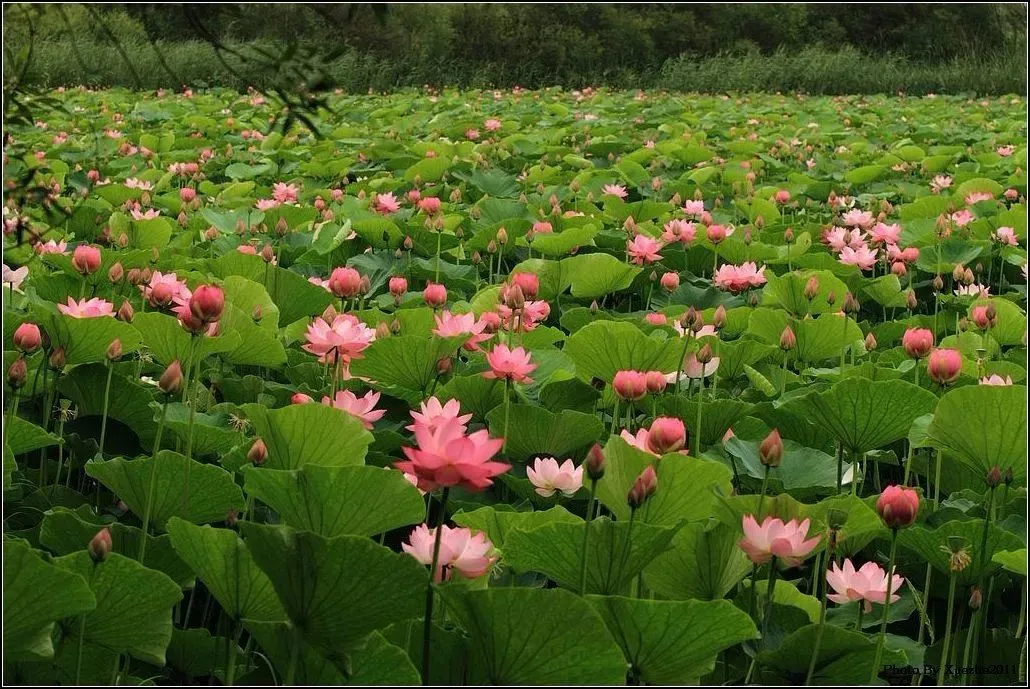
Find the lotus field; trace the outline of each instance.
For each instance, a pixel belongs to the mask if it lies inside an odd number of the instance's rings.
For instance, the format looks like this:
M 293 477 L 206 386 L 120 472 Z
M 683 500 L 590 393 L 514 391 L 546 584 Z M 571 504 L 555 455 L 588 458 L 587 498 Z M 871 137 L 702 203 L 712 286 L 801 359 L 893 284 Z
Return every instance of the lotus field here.
M 8 129 L 4 218 L 4 680 L 25 684 L 1002 684 L 1026 680 L 1027 291 L 1026 104 L 1022 98 L 729 96 L 554 90 L 333 95 L 319 116 L 293 118 L 269 98 L 221 90 L 148 93 L 67 89 L 29 125 Z

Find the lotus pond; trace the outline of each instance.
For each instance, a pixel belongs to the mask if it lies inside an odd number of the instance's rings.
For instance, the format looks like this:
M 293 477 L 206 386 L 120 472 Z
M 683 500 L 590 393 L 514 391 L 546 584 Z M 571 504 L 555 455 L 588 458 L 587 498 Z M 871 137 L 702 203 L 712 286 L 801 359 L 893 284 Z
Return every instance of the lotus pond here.
M 996 684 L 1026 681 L 1027 318 L 1026 103 L 1023 98 L 735 96 L 560 90 L 333 95 L 318 116 L 294 118 L 258 93 L 67 90 L 6 134 L 4 223 L 4 679 L 23 684 Z

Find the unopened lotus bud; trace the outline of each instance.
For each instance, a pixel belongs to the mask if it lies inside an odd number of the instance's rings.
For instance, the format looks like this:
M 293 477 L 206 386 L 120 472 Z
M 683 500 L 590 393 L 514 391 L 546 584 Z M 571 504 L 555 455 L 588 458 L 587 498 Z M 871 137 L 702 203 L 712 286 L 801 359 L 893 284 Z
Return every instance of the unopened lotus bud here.
M 706 343 L 696 352 L 696 359 L 700 364 L 705 365 L 712 361 L 713 353 L 710 344 Z
M 720 330 L 726 326 L 727 320 L 727 312 L 724 306 L 720 304 L 714 312 L 712 324 L 717 330 Z
M 653 465 L 648 465 L 636 479 L 633 484 L 627 496 L 627 503 L 633 512 L 640 507 L 656 492 L 658 479 Z
M 828 305 L 832 307 L 835 303 L 836 299 L 836 295 L 834 291 L 830 291 L 827 295 L 826 300 Z
M 58 371 L 63 370 L 66 362 L 66 355 L 64 347 L 56 347 L 51 353 L 48 362 L 51 369 Z
M 87 550 L 94 563 L 100 563 L 106 560 L 113 550 L 113 544 L 109 528 L 104 527 L 88 542 Z
M 796 335 L 789 325 L 785 327 L 780 336 L 779 345 L 782 350 L 787 351 L 793 350 L 796 346 Z
M 263 260 L 267 263 L 271 263 L 275 257 L 275 253 L 271 245 L 266 243 L 263 247 L 260 254 Z
M 590 310 L 592 314 L 596 314 L 597 313 L 599 309 L 599 305 L 596 299 L 595 299 L 591 302 L 590 309 Z
M 973 273 L 970 269 L 966 268 L 964 272 L 963 278 L 962 282 L 967 286 L 971 284 L 975 281 L 975 277 Z
M 267 459 L 268 452 L 264 441 L 260 438 L 255 439 L 255 440 L 247 454 L 247 459 L 256 466 L 260 466 L 264 464 Z
M 877 341 L 875 337 L 872 332 L 871 332 L 866 335 L 864 342 L 864 345 L 867 351 L 872 351 L 876 349 L 878 345 Z
M 331 324 L 334 319 L 340 314 L 331 303 L 324 310 L 321 315 L 322 320 L 326 321 L 326 322 Z
M 474 251 L 471 258 L 473 265 L 477 265 L 481 264 L 482 260 L 481 255 L 479 251 Z
M 364 295 L 368 294 L 371 289 L 371 284 L 370 280 L 367 275 L 362 275 L 359 284 L 359 294 Z
M 381 321 L 376 327 L 376 339 L 383 339 L 388 338 L 391 334 L 390 326 L 384 321 Z
M 440 375 L 446 375 L 452 371 L 453 367 L 453 362 L 451 357 L 443 357 L 438 360 L 437 365 L 437 373 Z
M 993 465 L 986 474 L 985 480 L 988 488 L 994 488 L 1001 484 L 1003 479 L 1002 473 L 998 465 Z
M 974 268 L 977 275 L 982 275 L 984 268 L 983 263 L 978 261 L 975 266 Z
M 804 295 L 807 300 L 812 301 L 818 294 L 820 285 L 817 277 L 813 276 L 807 280 L 804 289 Z
M 787 228 L 784 233 L 784 239 L 787 244 L 793 243 L 795 237 L 792 228 Z
M 781 437 L 777 429 L 773 429 L 762 442 L 759 447 L 759 457 L 762 464 L 768 467 L 774 468 L 779 467 L 783 455 L 784 449 Z
M 503 226 L 498 229 L 496 236 L 497 243 L 503 246 L 507 243 L 508 239 L 508 234 L 505 228 Z
M 276 224 L 275 228 L 276 232 L 279 236 L 283 236 L 287 234 L 289 230 L 289 227 L 286 218 L 281 215 Z
M 188 218 L 184 211 L 180 211 L 176 218 L 177 224 L 183 228 L 187 227 L 188 223 Z
M 970 608 L 973 610 L 978 610 L 982 604 L 982 593 L 979 586 L 972 586 L 968 603 Z
M 27 354 L 33 352 L 41 346 L 42 342 L 42 335 L 38 325 L 26 322 L 21 324 L 15 331 L 13 335 L 13 342 L 16 348 L 20 351 Z
M 487 245 L 487 252 L 492 255 L 497 252 L 497 244 L 495 240 L 490 240 Z
M 585 462 L 586 466 L 586 472 L 591 481 L 595 482 L 600 480 L 604 476 L 605 470 L 605 459 L 603 451 L 599 443 L 595 443 L 589 451 Z
M 679 206 L 682 202 L 682 197 L 677 191 L 669 201 L 673 206 Z
M 11 388 L 16 390 L 23 386 L 27 377 L 27 366 L 24 358 L 19 356 L 9 367 L 7 371 L 7 381 Z
M 124 278 L 125 272 L 121 262 L 117 262 L 112 265 L 108 272 L 108 279 L 113 284 L 117 284 Z
M 109 361 L 113 361 L 121 357 L 122 353 L 122 346 L 119 338 L 114 338 L 109 345 L 106 351 L 106 357 Z
M 451 203 L 457 203 L 461 200 L 462 196 L 461 190 L 457 188 L 452 190 L 449 198 Z
M 181 391 L 183 380 L 183 376 L 181 366 L 179 360 L 174 360 L 161 375 L 158 385 L 163 392 L 169 395 L 174 395 Z
M 129 243 L 129 239 L 127 233 L 121 233 L 118 237 L 117 242 L 120 248 L 126 248 Z
M 395 335 L 400 333 L 402 329 L 401 322 L 396 318 L 390 323 L 390 328 L 391 332 Z
M 252 311 L 252 318 L 255 322 L 259 322 L 263 317 L 263 310 L 260 304 L 256 304 Z
M 747 227 L 744 231 L 743 240 L 746 246 L 750 246 L 752 242 L 751 228 Z
M 217 229 L 213 226 L 208 228 L 204 231 L 204 239 L 208 241 L 212 241 L 217 238 L 219 234 Z
M 403 248 L 409 252 L 413 247 L 413 241 L 410 236 L 406 236 L 403 242 Z
M 860 306 L 857 300 L 851 292 L 847 292 L 842 307 L 845 313 L 852 314 L 856 314 L 859 310 Z
M 758 293 L 753 292 L 749 295 L 748 302 L 749 306 L 753 308 L 758 306 L 760 301 Z
M 954 281 L 959 282 L 963 280 L 965 273 L 965 267 L 960 263 L 955 265 L 952 275 Z
M 942 277 L 939 275 L 937 275 L 932 282 L 932 286 L 935 292 L 939 292 L 943 290 L 944 284 Z
M 245 233 L 247 229 L 247 225 L 243 219 L 238 219 L 235 225 L 235 230 L 237 234 L 241 235 Z

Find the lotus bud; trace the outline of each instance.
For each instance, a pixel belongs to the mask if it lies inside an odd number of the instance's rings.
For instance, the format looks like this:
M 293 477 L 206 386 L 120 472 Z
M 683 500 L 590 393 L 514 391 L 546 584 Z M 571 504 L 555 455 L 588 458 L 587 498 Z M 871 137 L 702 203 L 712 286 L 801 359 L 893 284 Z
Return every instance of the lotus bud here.
M 437 363 L 437 371 L 438 375 L 447 375 L 453 368 L 453 364 L 452 357 L 441 357 Z
M 367 275 L 362 275 L 359 284 L 359 294 L 364 295 L 368 294 L 371 290 L 371 284 L 370 280 Z
M 181 366 L 179 360 L 174 360 L 166 369 L 161 376 L 159 380 L 159 388 L 165 393 L 169 395 L 174 395 L 181 391 L 183 380 L 183 376 Z
M 866 335 L 864 342 L 864 345 L 867 351 L 872 351 L 876 349 L 878 345 L 877 341 L 875 337 L 872 332 L 871 332 Z
M 589 451 L 585 462 L 586 466 L 586 472 L 591 481 L 595 482 L 603 478 L 605 471 L 605 459 L 602 447 L 596 442 Z
M 782 350 L 787 351 L 793 350 L 796 346 L 796 336 L 792 328 L 788 325 L 783 330 L 779 341 L 779 345 Z
M 263 317 L 263 310 L 260 304 L 256 304 L 252 311 L 252 318 L 255 322 L 259 322 Z
M 300 392 L 296 392 L 291 397 L 291 404 L 303 404 L 308 403 L 314 401 L 312 397 Z
M 759 457 L 762 464 L 768 467 L 774 468 L 779 467 L 783 455 L 784 449 L 781 437 L 777 429 L 773 429 L 762 442 L 759 447 Z
M 123 279 L 125 274 L 123 266 L 120 262 L 117 262 L 112 265 L 108 272 L 108 279 L 113 284 L 117 284 Z
M 794 238 L 794 233 L 792 229 L 788 227 L 784 233 L 784 239 L 787 244 L 793 243 L 795 236 Z
M 481 255 L 479 251 L 474 251 L 471 258 L 472 264 L 477 266 L 481 264 L 482 260 Z
M 998 465 L 993 465 L 989 470 L 986 475 L 985 481 L 988 488 L 994 488 L 1001 484 L 1003 480 L 1003 475 Z
M 497 244 L 495 240 L 490 240 L 487 245 L 487 252 L 492 255 L 497 252 Z
M 50 368 L 57 371 L 63 370 L 66 362 L 66 355 L 64 347 L 57 347 L 52 351 L 48 361 Z
M 402 327 L 401 322 L 396 318 L 391 321 L 390 328 L 391 332 L 395 335 L 400 334 Z
M 326 322 L 331 324 L 333 320 L 335 320 L 339 313 L 331 303 L 326 308 L 321 315 L 322 320 L 326 321 Z
M 970 269 L 966 268 L 964 272 L 963 278 L 962 282 L 967 286 L 975 282 L 975 277 L 973 273 Z
M 887 527 L 894 529 L 902 528 L 912 524 L 917 516 L 920 502 L 918 493 L 914 490 L 902 486 L 892 485 L 884 489 L 876 503 L 876 510 Z
M 7 373 L 7 380 L 11 388 L 16 390 L 22 387 L 25 383 L 27 375 L 27 366 L 24 358 L 18 357 L 9 367 Z
M 505 228 L 503 226 L 498 229 L 496 236 L 497 243 L 502 246 L 506 244 L 508 240 L 508 234 Z
M 757 307 L 760 301 L 758 293 L 753 292 L 749 295 L 748 302 L 749 306 L 753 308 Z
M 804 289 L 804 296 L 808 301 L 812 301 L 818 294 L 820 285 L 817 277 L 813 276 L 807 280 Z
M 597 313 L 599 309 L 599 305 L 596 299 L 595 299 L 591 302 L 590 309 L 591 314 L 595 314 Z
M 916 296 L 913 290 L 908 290 L 906 294 L 906 305 L 909 310 L 913 310 L 917 308 L 918 302 Z
M 20 351 L 27 354 L 32 353 L 41 346 L 42 340 L 41 332 L 37 324 L 25 322 L 21 324 L 15 331 L 13 337 L 13 342 L 16 348 Z
M 403 248 L 408 251 L 412 250 L 413 246 L 413 241 L 410 236 L 406 236 L 403 242 Z
M 255 440 L 247 454 L 247 460 L 256 466 L 262 466 L 267 459 L 268 454 L 266 445 L 260 437 Z
M 828 305 L 832 307 L 835 303 L 836 299 L 836 295 L 834 291 L 830 291 L 827 295 L 826 300 Z
M 283 236 L 287 234 L 289 230 L 289 227 L 286 218 L 281 215 L 276 224 L 275 228 L 276 232 L 279 236 Z
M 275 253 L 270 244 L 266 244 L 263 246 L 260 254 L 263 260 L 267 263 L 272 263 L 275 257 Z
M 944 284 L 942 277 L 939 275 L 937 275 L 932 282 L 932 286 L 935 292 L 939 292 L 943 290 Z
M 640 507 L 656 492 L 657 486 L 657 475 L 653 465 L 648 465 L 636 479 L 629 492 L 627 498 L 627 502 L 633 512 Z
M 113 361 L 121 357 L 122 353 L 122 347 L 120 339 L 116 338 L 111 341 L 106 351 L 106 357 L 109 361 Z
M 981 588 L 974 584 L 971 588 L 971 593 L 968 601 L 969 607 L 973 610 L 978 610 L 982 604 L 982 595 Z
M 92 560 L 96 563 L 104 562 L 113 550 L 113 544 L 109 528 L 104 527 L 88 542 L 87 550 Z

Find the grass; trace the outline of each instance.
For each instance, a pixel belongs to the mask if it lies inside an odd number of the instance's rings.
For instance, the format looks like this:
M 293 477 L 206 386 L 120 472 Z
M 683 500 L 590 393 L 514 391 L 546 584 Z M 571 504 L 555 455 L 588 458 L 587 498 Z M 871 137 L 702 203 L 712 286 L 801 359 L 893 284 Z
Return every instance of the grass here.
M 562 84 L 568 87 L 604 84 L 619 88 L 662 88 L 680 91 L 711 92 L 740 91 L 800 91 L 817 94 L 882 93 L 955 93 L 989 95 L 1026 92 L 1027 70 L 1024 56 L 973 57 L 940 63 L 918 63 L 897 55 L 869 56 L 849 48 L 834 51 L 812 48 L 797 52 L 780 51 L 770 55 L 750 54 L 695 58 L 684 56 L 667 60 L 660 69 L 645 72 L 615 68 L 587 74 L 544 73 L 518 60 L 504 63 L 442 61 L 407 64 L 349 52 L 323 67 L 334 83 L 348 92 L 372 90 L 383 91 L 426 84 L 465 87 L 523 86 L 532 87 Z M 178 88 L 183 85 L 243 88 L 249 85 L 265 87 L 283 78 L 227 55 L 223 64 L 209 44 L 197 41 L 157 44 L 122 43 L 131 67 L 112 44 L 80 41 L 38 43 L 26 81 L 39 86 L 84 85 L 96 87 Z

